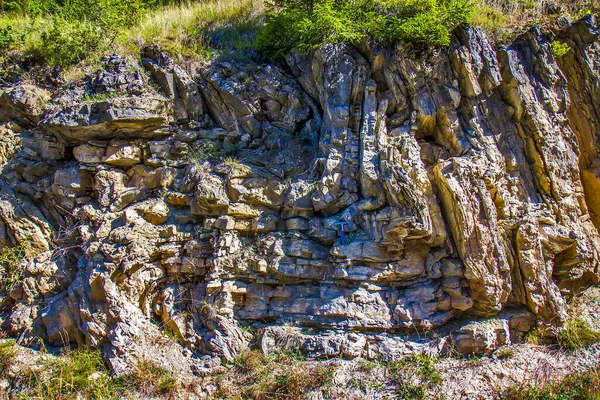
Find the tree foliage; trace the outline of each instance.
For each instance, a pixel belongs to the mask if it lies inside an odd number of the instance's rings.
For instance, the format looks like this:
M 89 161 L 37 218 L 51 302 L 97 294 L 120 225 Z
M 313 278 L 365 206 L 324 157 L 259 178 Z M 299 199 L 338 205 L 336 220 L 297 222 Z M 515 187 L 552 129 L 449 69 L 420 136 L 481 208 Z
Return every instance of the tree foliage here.
M 270 5 L 266 20 L 266 28 L 259 34 L 258 45 L 262 50 L 279 58 L 292 49 L 307 53 L 326 43 L 337 43 L 341 42 L 355 44 L 369 37 L 384 43 L 392 43 L 400 41 L 414 47 L 435 46 L 449 46 L 452 31 L 458 26 L 469 21 L 474 7 L 472 0 L 277 0 Z

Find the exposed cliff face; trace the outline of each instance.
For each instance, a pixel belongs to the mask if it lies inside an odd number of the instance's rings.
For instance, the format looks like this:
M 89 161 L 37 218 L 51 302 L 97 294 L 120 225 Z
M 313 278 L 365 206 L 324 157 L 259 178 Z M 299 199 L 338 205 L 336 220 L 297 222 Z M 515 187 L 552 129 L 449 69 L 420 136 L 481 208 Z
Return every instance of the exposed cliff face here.
M 101 347 L 117 374 L 125 371 L 137 357 L 157 358 L 182 370 L 205 371 L 216 365 L 213 356 L 232 358 L 253 339 L 240 325 L 259 327 L 255 343 L 267 350 L 276 344 L 298 345 L 313 356 L 393 356 L 419 348 L 438 353 L 453 343 L 463 352 L 481 352 L 518 338 L 536 321 L 557 325 L 564 317 L 565 299 L 579 289 L 598 282 L 600 238 L 600 28 L 590 16 L 558 33 L 573 49 L 557 61 L 548 37 L 534 29 L 506 48 L 494 49 L 479 29 L 458 31 L 450 49 L 421 55 L 369 46 L 327 45 L 308 58 L 289 55 L 286 67 L 219 62 L 186 71 L 156 49 L 148 48 L 142 66 L 154 77 L 152 86 L 141 68 L 114 56 L 106 61 L 105 68 L 84 82 L 53 93 L 27 85 L 6 89 L 1 98 L 3 126 L 0 141 L 0 222 L 0 246 L 29 240 L 28 251 L 37 258 L 26 263 L 23 278 L 2 293 L 2 329 L 24 339 L 39 336 L 56 345 L 71 342 Z M 439 331 L 438 338 L 425 342 L 411 339 L 409 333 L 421 329 Z M 178 335 L 178 343 L 158 347 L 164 336 L 161 326 Z M 318 329 L 309 334 L 284 327 L 285 323 Z M 452 322 L 494 316 L 483 325 Z M 235 148 L 235 159 L 225 156 Z

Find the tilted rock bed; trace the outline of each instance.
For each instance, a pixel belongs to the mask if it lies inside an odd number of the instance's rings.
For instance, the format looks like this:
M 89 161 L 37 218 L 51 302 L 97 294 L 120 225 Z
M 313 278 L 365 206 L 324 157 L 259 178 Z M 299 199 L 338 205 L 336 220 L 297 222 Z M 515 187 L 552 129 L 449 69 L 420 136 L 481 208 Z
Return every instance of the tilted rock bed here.
M 24 243 L 32 261 L 23 261 L 23 278 L 5 288 L 0 298 L 2 330 L 24 343 L 38 336 L 52 345 L 85 344 L 101 348 L 115 374 L 125 373 L 140 356 L 155 359 L 175 370 L 204 374 L 250 345 L 269 351 L 274 346 L 297 346 L 312 357 L 361 357 L 393 359 L 414 351 L 436 354 L 452 351 L 481 354 L 519 339 L 537 323 L 556 325 L 564 319 L 566 298 L 599 281 L 600 173 L 600 28 L 591 15 L 557 33 L 572 49 L 559 60 L 552 55 L 552 38 L 535 28 L 504 48 L 493 48 L 482 31 L 470 28 L 457 32 L 449 50 L 430 50 L 418 55 L 401 48 L 381 49 L 375 45 L 326 45 L 307 58 L 290 53 L 285 65 L 217 62 L 201 67 L 182 68 L 157 48 L 147 48 L 140 66 L 115 56 L 105 59 L 104 68 L 85 80 L 52 92 L 28 84 L 5 89 L 0 98 L 0 160 L 0 245 Z M 179 339 L 167 349 L 162 345 L 167 334 Z

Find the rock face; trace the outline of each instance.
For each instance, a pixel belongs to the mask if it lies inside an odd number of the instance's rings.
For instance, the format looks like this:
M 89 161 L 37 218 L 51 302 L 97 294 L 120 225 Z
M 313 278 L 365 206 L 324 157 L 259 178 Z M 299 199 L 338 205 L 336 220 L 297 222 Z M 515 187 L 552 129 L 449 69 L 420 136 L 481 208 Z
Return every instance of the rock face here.
M 184 70 L 157 49 L 147 49 L 143 63 L 163 93 L 151 88 L 134 66 L 115 56 L 106 60 L 104 70 L 57 95 L 53 106 L 39 105 L 50 96 L 30 87 L 9 89 L 1 98 L 7 109 L 0 142 L 0 247 L 27 241 L 33 259 L 24 263 L 21 282 L 0 297 L 2 330 L 25 341 L 38 336 L 57 346 L 70 342 L 101 347 L 116 373 L 125 372 L 138 356 L 153 357 L 181 369 L 202 374 L 216 364 L 210 357 L 234 358 L 253 338 L 242 326 L 258 328 L 257 341 L 266 352 L 275 345 L 296 345 L 315 357 L 359 356 L 392 358 L 411 351 L 441 352 L 453 343 L 462 352 L 486 352 L 517 339 L 535 323 L 558 324 L 565 316 L 565 298 L 599 280 L 600 210 L 600 28 L 590 16 L 556 33 L 572 50 L 557 61 L 552 52 L 551 37 L 533 29 L 505 48 L 494 49 L 481 30 L 470 28 L 457 32 L 449 49 L 415 55 L 402 48 L 380 49 L 374 45 L 326 45 L 307 58 L 292 54 L 286 59 L 291 75 L 280 66 L 216 62 L 200 70 Z M 177 338 L 168 353 L 153 350 L 167 333 Z M 410 336 L 420 329 L 439 333 L 424 343 Z M 113 93 L 94 102 L 80 100 L 84 94 Z M 311 334 L 286 330 L 285 324 L 314 329 Z

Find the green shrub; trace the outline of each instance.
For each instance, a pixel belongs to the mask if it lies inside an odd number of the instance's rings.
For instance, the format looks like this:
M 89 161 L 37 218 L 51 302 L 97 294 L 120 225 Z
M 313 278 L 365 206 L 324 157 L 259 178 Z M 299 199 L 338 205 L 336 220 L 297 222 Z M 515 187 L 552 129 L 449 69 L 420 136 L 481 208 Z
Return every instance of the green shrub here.
M 70 22 L 61 18 L 55 18 L 51 27 L 48 31 L 43 32 L 41 36 L 41 42 L 40 53 L 48 63 L 63 67 L 74 64 L 83 59 L 87 55 L 97 49 L 100 43 L 102 31 L 89 22 Z
M 9 25 L 8 27 L 0 27 L 0 51 L 4 51 L 10 47 L 15 41 L 15 39 L 13 35 L 12 29 Z
M 566 322 L 561 330 L 560 330 L 557 338 L 559 346 L 571 350 L 575 350 L 600 341 L 600 332 L 596 331 L 589 327 L 588 323 L 584 319 L 576 318 Z
M 325 43 L 344 43 L 355 44 L 370 36 L 383 43 L 403 42 L 414 47 L 435 46 L 449 46 L 452 31 L 458 26 L 469 21 L 474 6 L 471 0 L 321 0 L 317 1 L 281 0 L 270 8 L 267 14 L 265 29 L 258 34 L 258 47 L 264 52 L 276 58 L 284 56 L 292 48 L 304 53 L 309 53 Z
M 496 354 L 499 359 L 510 359 L 514 357 L 515 353 L 515 348 L 513 347 L 508 346 L 504 346 L 502 347 L 496 351 Z
M 544 334 L 543 329 L 542 329 L 538 327 L 535 327 L 525 334 L 524 339 L 525 343 L 531 344 L 534 345 L 541 345 L 544 343 L 546 335 Z

